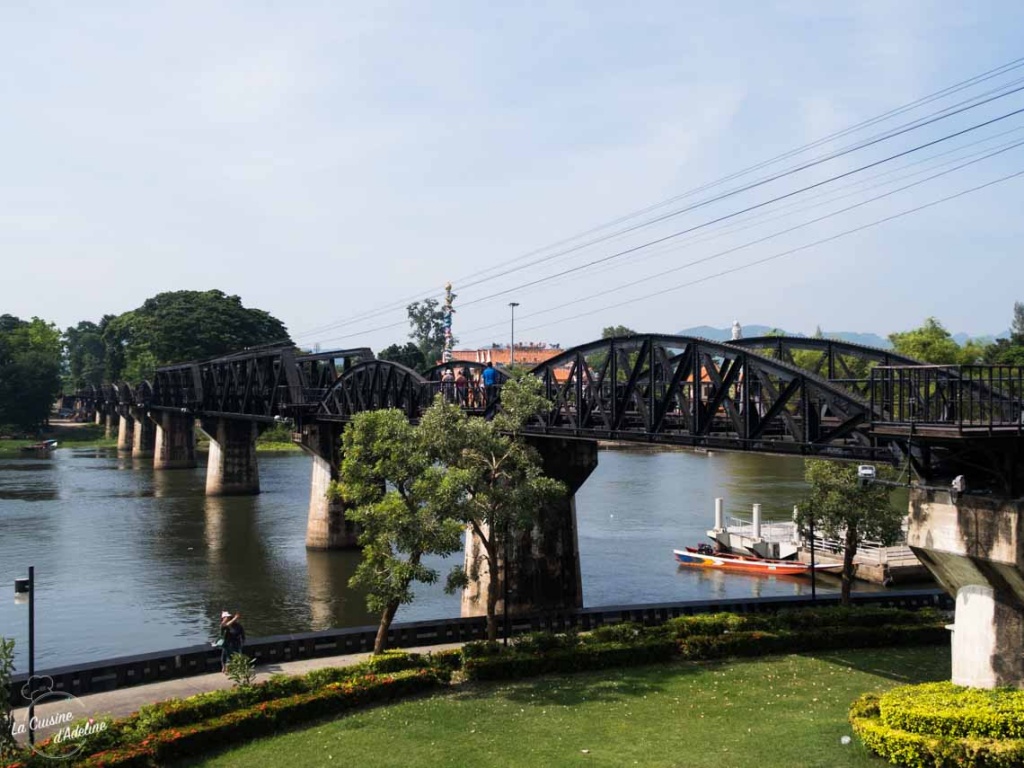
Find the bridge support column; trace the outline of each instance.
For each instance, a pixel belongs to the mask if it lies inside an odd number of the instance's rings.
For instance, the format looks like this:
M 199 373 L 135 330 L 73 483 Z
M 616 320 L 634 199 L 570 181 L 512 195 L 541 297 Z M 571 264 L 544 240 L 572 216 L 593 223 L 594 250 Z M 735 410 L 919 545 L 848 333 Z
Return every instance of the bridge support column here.
M 358 531 L 355 525 L 346 519 L 344 502 L 339 499 L 329 499 L 327 493 L 331 482 L 337 480 L 341 460 L 340 449 L 340 425 L 320 423 L 303 427 L 300 445 L 311 456 L 313 461 L 306 541 L 306 547 L 311 550 L 352 549 L 357 547 Z
M 115 420 L 119 418 L 116 413 L 108 412 L 104 416 L 104 439 L 110 439 L 113 435 Z
M 1024 687 L 1024 502 L 1001 499 L 991 496 L 964 495 L 955 501 L 949 492 L 933 490 L 913 490 L 910 499 L 908 542 L 915 553 L 957 602 L 952 641 L 952 683 L 982 688 L 1002 686 Z
M 156 434 L 156 424 L 143 410 L 133 411 L 134 425 L 134 432 L 132 448 L 132 458 L 152 458 L 155 452 Z
M 197 466 L 195 451 L 195 420 L 192 415 L 164 411 L 153 414 L 156 427 L 155 434 L 154 469 L 193 468 Z
M 117 449 L 119 453 L 131 453 L 133 450 L 135 431 L 135 423 L 132 416 L 121 414 L 119 417 L 119 425 L 117 443 Z
M 206 482 L 206 494 L 211 496 L 222 495 L 254 495 L 260 492 L 259 472 L 256 451 L 256 441 L 260 432 L 257 423 L 233 419 L 220 418 L 201 421 L 202 430 L 210 437 L 210 443 Z
M 549 610 L 582 608 L 583 596 L 579 557 L 575 494 L 598 465 L 597 443 L 593 441 L 552 438 L 536 438 L 529 441 L 541 453 L 545 475 L 566 483 L 568 494 L 561 502 L 543 508 L 533 528 L 516 536 L 510 546 L 509 584 L 508 589 L 510 614 Z M 486 613 L 488 578 L 486 562 L 481 562 L 482 546 L 477 536 L 467 533 L 466 554 L 467 573 L 474 562 L 478 563 L 478 578 L 463 591 L 462 616 L 482 615 Z M 500 553 L 499 593 L 497 608 L 498 616 L 504 614 L 504 553 Z
M 103 422 L 103 416 L 100 410 L 96 409 L 94 412 L 94 423 L 97 425 L 101 425 Z

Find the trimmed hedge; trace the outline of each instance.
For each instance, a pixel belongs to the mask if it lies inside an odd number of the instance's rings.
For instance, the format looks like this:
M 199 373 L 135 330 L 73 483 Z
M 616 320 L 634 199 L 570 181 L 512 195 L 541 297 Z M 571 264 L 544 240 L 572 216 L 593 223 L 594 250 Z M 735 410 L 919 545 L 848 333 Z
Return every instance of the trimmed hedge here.
M 913 768 L 1020 768 L 1024 763 L 1024 740 L 989 738 L 973 736 L 944 736 L 913 732 L 893 727 L 883 722 L 881 715 L 882 698 L 877 694 L 865 694 L 851 705 L 849 719 L 854 731 L 861 739 L 867 748 L 895 765 Z M 914 686 L 894 690 L 903 691 Z
M 641 643 L 632 644 L 620 643 L 592 644 L 556 649 L 545 653 L 516 650 L 490 655 L 471 656 L 464 661 L 464 673 L 468 679 L 478 681 L 502 680 L 553 673 L 567 673 L 598 670 L 613 667 L 627 667 L 667 661 L 677 656 L 678 652 L 675 640 L 651 640 Z
M 849 717 L 854 730 L 868 748 L 897 765 L 969 768 L 1014 768 L 1024 765 L 1024 691 L 1013 689 L 982 690 L 957 686 L 949 682 L 940 682 L 898 687 L 882 695 L 868 694 L 857 699 L 851 707 Z
M 127 768 L 131 766 L 158 766 L 206 753 L 229 744 L 264 736 L 280 729 L 336 714 L 366 704 L 383 702 L 441 687 L 447 680 L 430 670 L 420 669 L 379 676 L 373 674 L 327 685 L 317 691 L 265 702 L 248 708 L 228 713 L 197 724 L 160 730 L 147 736 L 140 741 L 120 748 L 97 753 L 79 763 L 90 768 Z

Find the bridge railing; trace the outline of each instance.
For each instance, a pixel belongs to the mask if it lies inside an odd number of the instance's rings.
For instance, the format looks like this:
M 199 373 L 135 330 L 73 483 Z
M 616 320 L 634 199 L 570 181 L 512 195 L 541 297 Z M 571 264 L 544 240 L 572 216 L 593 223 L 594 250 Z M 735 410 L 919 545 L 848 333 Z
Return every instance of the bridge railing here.
M 993 429 L 1022 431 L 1022 399 L 1024 395 L 1024 367 L 1008 366 L 951 365 L 947 366 L 880 366 L 872 369 L 870 392 L 875 425 L 909 426 L 914 425 L 941 427 L 962 432 Z

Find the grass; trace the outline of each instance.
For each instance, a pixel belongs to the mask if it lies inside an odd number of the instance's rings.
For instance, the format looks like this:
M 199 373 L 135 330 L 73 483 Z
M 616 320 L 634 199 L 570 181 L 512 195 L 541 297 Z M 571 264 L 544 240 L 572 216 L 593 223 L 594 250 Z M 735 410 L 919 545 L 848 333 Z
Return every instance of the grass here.
M 0 456 L 20 455 L 22 446 L 30 446 L 43 440 L 56 439 L 59 447 L 112 447 L 117 445 L 116 435 L 110 438 L 104 438 L 105 427 L 101 425 L 89 424 L 53 424 L 38 437 L 27 439 L 6 439 L 0 440 Z
M 908 683 L 949 678 L 949 649 L 940 647 L 863 650 L 712 663 L 680 663 L 556 678 L 548 677 L 502 685 L 462 685 L 451 692 L 360 712 L 302 730 L 254 742 L 198 764 L 215 768 L 234 766 L 457 766 L 691 766 L 695 768 L 849 767 L 888 765 L 866 751 L 856 738 L 844 746 L 840 738 L 852 734 L 846 719 L 847 707 L 858 694 Z

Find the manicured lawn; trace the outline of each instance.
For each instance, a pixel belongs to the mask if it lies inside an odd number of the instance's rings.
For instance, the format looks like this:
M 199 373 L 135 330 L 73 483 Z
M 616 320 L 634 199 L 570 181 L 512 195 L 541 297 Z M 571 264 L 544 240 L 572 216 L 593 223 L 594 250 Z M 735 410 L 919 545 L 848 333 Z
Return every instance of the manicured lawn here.
M 911 682 L 949 679 L 949 647 L 904 649 L 880 649 L 711 663 L 681 663 L 554 678 L 548 677 L 502 685 L 466 684 L 449 693 L 364 711 L 306 729 L 256 742 L 202 763 L 207 766 L 517 766 L 681 766 L 731 768 L 886 766 L 866 752 L 856 739 L 844 746 L 840 737 L 852 734 L 845 718 L 849 704 L 859 693 Z

